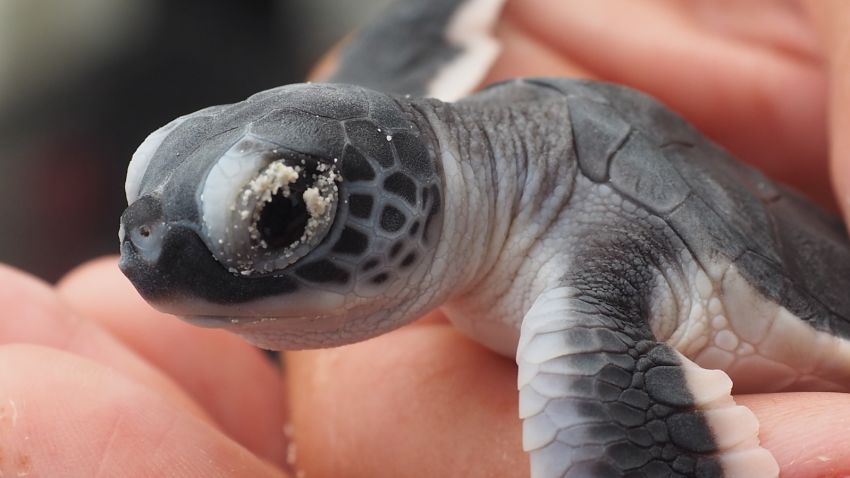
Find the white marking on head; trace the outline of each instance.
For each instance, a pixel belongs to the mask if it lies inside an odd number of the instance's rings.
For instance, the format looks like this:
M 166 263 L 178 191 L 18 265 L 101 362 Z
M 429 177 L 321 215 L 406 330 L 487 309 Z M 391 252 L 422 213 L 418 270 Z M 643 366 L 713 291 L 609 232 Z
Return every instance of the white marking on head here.
M 426 94 L 444 101 L 454 101 L 471 92 L 478 86 L 499 54 L 501 48 L 492 33 L 505 0 L 468 0 L 453 15 L 447 28 L 446 34 L 448 41 L 461 49 L 460 55 L 442 68 L 440 72 L 428 84 Z
M 182 116 L 153 132 L 144 140 L 134 153 L 128 166 L 127 175 L 125 183 L 125 191 L 128 205 L 134 202 L 138 197 L 141 186 L 141 182 L 146 172 L 152 158 L 168 135 L 189 118 L 189 116 Z

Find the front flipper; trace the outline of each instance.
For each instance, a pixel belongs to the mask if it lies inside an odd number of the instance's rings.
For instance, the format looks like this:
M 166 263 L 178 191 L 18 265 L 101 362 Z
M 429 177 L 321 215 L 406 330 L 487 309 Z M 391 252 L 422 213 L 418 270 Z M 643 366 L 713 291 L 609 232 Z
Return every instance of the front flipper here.
M 330 78 L 330 82 L 356 84 L 387 93 L 395 93 L 434 97 L 446 101 L 454 101 L 472 92 L 483 81 L 502 48 L 493 34 L 505 0 L 396 0 L 372 23 L 356 33 L 352 41 L 343 48 L 336 71 Z
M 646 321 L 638 317 L 627 321 L 616 304 L 599 302 L 594 296 L 571 287 L 560 287 L 544 292 L 524 318 L 518 350 L 520 405 L 525 450 L 531 453 L 532 478 L 569 477 L 774 477 L 778 475 L 778 467 L 772 455 L 758 445 L 758 421 L 747 408 L 736 405 L 730 394 L 732 382 L 723 371 L 702 369 L 666 344 L 656 341 Z

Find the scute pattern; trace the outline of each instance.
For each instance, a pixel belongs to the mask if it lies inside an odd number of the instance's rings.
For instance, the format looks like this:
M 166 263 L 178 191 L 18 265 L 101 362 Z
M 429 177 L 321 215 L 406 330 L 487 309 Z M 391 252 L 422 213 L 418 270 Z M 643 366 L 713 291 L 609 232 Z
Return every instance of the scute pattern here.
M 416 205 L 417 190 L 414 181 L 408 176 L 400 172 L 396 172 L 386 178 L 383 185 L 384 189 L 401 197 L 412 206 Z
M 404 227 L 407 219 L 402 211 L 391 205 L 386 205 L 381 214 L 380 224 L 382 229 L 390 233 L 395 233 Z
M 375 178 L 375 172 L 368 162 L 358 150 L 350 146 L 346 146 L 343 155 L 341 163 L 341 172 L 343 180 L 352 182 L 359 181 L 370 181 Z
M 719 261 L 733 264 L 761 294 L 780 304 L 819 330 L 850 338 L 850 294 L 834 292 L 836 288 L 818 286 L 850 274 L 850 249 L 845 245 L 850 241 L 844 228 L 828 218 L 815 206 L 795 193 L 772 183 L 759 172 L 736 161 L 727 153 L 703 137 L 681 118 L 650 97 L 626 88 L 597 82 L 534 79 L 530 83 L 559 91 L 566 96 L 582 174 L 591 180 L 602 181 L 665 221 L 680 235 L 691 254 L 715 281 L 719 280 L 721 272 L 711 265 Z M 829 267 L 810 266 L 829 256 Z
M 681 361 L 670 347 L 655 340 L 650 331 L 636 323 L 622 321 L 603 311 L 612 304 L 593 306 L 594 301 L 576 289 L 564 286 L 541 297 L 523 321 L 522 336 L 517 356 L 519 365 L 520 413 L 524 421 L 524 449 L 531 451 L 533 476 L 546 477 L 658 477 L 722 477 L 721 467 L 713 455 L 718 449 L 697 402 L 689 392 Z
M 333 261 L 335 267 L 347 274 L 346 289 L 356 287 L 356 294 L 374 295 L 390 282 L 402 251 L 409 255 L 405 269 L 408 274 L 416 262 L 426 255 L 427 246 L 421 221 L 428 221 L 433 235 L 439 234 L 442 192 L 439 183 L 436 153 L 433 149 L 433 139 L 420 129 L 421 125 L 411 121 L 415 114 L 405 108 L 405 103 L 398 99 L 365 90 L 359 90 L 367 99 L 368 107 L 361 115 L 347 114 L 339 122 L 343 144 L 337 146 L 341 152 L 336 164 L 340 171 L 340 203 L 337 210 L 334 229 L 314 252 L 319 257 L 329 252 L 335 253 Z M 322 281 L 318 286 L 332 290 L 339 290 L 342 274 L 336 273 L 337 281 Z M 299 278 L 317 277 L 313 267 L 305 271 L 298 269 Z M 368 281 L 358 283 L 356 275 L 369 271 Z M 428 197 L 419 197 L 419 189 L 430 190 Z
M 391 146 L 387 140 L 387 136 L 391 131 L 384 130 L 373 121 L 360 119 L 346 122 L 345 129 L 348 140 L 351 144 L 360 151 L 367 154 L 385 168 L 391 168 L 395 163 L 395 159 Z
M 333 251 L 343 254 L 358 255 L 363 254 L 368 248 L 369 242 L 368 235 L 351 227 L 345 227 L 342 232 L 333 249 Z
M 374 202 L 374 198 L 370 195 L 362 194 L 351 194 L 349 197 L 349 211 L 352 216 L 363 219 L 370 219 Z
M 329 283 L 346 284 L 350 277 L 349 272 L 339 267 L 332 262 L 326 259 L 322 259 L 317 261 L 309 263 L 299 266 L 296 270 L 297 275 L 309 281 L 319 283 Z
M 410 174 L 414 179 L 420 182 L 426 182 L 433 179 L 435 172 L 435 166 L 433 161 L 421 141 L 409 133 L 403 132 L 392 136 L 393 144 L 396 149 L 403 170 Z

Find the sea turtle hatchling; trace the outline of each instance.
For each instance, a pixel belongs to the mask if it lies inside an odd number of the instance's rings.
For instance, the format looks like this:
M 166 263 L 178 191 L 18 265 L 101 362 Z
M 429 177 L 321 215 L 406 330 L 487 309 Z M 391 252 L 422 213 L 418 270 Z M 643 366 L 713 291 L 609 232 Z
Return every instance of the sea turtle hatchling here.
M 236 104 L 209 108 L 177 119 L 149 136 L 132 157 L 126 185 L 129 206 L 121 218 L 121 268 L 145 298 L 156 307 L 201 325 L 228 328 L 261 347 L 276 349 L 328 347 L 366 339 L 398 327 L 439 306 L 461 331 L 496 352 L 516 357 L 524 448 L 531 453 L 531 477 L 767 477 L 779 474 L 775 458 L 758 444 L 758 420 L 730 397 L 733 380 L 737 391 L 847 390 L 850 380 L 850 247 L 841 221 L 735 160 L 654 99 L 624 87 L 589 81 L 543 78 L 508 81 L 450 103 L 416 95 L 462 96 L 478 82 L 498 50 L 487 33 L 502 3 L 495 0 L 442 1 L 401 3 L 351 41 L 333 80 L 360 84 L 295 84 L 262 92 Z

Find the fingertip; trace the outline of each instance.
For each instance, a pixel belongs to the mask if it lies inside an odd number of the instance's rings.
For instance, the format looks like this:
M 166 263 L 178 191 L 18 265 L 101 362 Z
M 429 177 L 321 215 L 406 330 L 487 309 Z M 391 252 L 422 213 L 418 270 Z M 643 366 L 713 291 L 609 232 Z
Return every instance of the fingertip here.
M 760 424 L 759 438 L 762 446 L 772 452 L 777 461 L 784 476 L 850 476 L 850 449 L 844 445 L 850 442 L 850 399 L 846 394 L 832 393 L 782 393 L 778 394 L 760 394 L 735 396 L 737 404 L 748 406 L 756 415 Z
M 70 270 L 57 282 L 57 286 L 63 287 L 65 283 L 77 281 L 79 276 L 86 277 L 96 275 L 105 278 L 114 279 L 118 270 L 118 256 L 112 255 L 98 257 L 87 261 Z
M 6 315 L 15 315 L 35 305 L 48 309 L 54 314 L 60 315 L 64 314 L 54 292 L 48 283 L 28 273 L 4 264 L 0 263 L 0 305 Z
M 153 389 L 158 390 L 160 394 L 191 413 L 205 418 L 204 412 L 175 383 L 125 347 L 101 327 L 82 317 L 66 304 L 50 285 L 27 274 L 5 266 L 0 266 L 0 305 L 3 311 L 3 318 L 0 322 L 0 344 L 30 344 L 42 347 L 47 347 L 84 357 L 116 370 L 130 378 Z
M 831 170 L 834 186 L 838 194 L 840 207 L 844 213 L 845 223 L 850 224 L 850 137 L 847 133 L 850 129 L 850 32 L 845 43 L 848 46 L 847 51 L 833 68 L 831 87 L 830 136 L 830 160 Z M 850 15 L 850 7 L 847 14 Z
M 520 77 L 563 77 L 592 78 L 592 73 L 572 59 L 562 55 L 545 42 L 535 36 L 532 30 L 528 29 L 521 23 L 511 20 L 517 15 L 512 15 L 512 2 L 506 6 L 506 12 L 500 20 L 495 31 L 495 35 L 501 47 L 501 52 L 482 83 L 488 84 Z
M 65 302 L 83 315 L 100 321 L 109 319 L 117 325 L 123 323 L 123 317 L 118 317 L 113 313 L 107 314 L 103 313 L 119 311 L 121 315 L 130 313 L 136 316 L 143 316 L 153 320 L 163 319 L 167 316 L 156 311 L 142 299 L 130 282 L 121 272 L 118 266 L 118 258 L 114 256 L 105 256 L 88 261 L 74 268 L 58 281 L 56 289 Z
M 283 476 L 200 419 L 173 405 L 158 394 L 124 377 L 115 370 L 65 352 L 33 345 L 5 345 L 0 350 L 0 413 L 0 444 L 3 451 L 0 469 L 2 476 L 211 476 Z
M 309 476 L 334 476 L 361 477 L 420 476 L 513 477 L 528 473 L 527 458 L 522 451 L 515 384 L 515 365 L 509 360 L 495 355 L 462 336 L 450 325 L 410 327 L 361 343 L 335 349 L 287 353 L 288 375 L 299 467 Z M 336 450 L 333 455 L 326 453 L 329 446 Z
M 86 263 L 70 272 L 58 285 L 58 291 L 65 301 L 82 316 L 92 319 L 130 348 L 173 379 L 220 424 L 225 431 L 254 452 L 272 460 L 283 460 L 286 451 L 282 431 L 284 419 L 285 395 L 280 371 L 259 351 L 236 336 L 221 329 L 204 329 L 190 325 L 173 316 L 155 310 L 142 299 L 118 268 L 116 257 L 106 257 Z
M 448 325 L 449 323 L 447 318 L 443 312 L 439 309 L 435 309 L 427 313 L 417 320 L 411 324 L 411 326 L 426 325 Z

